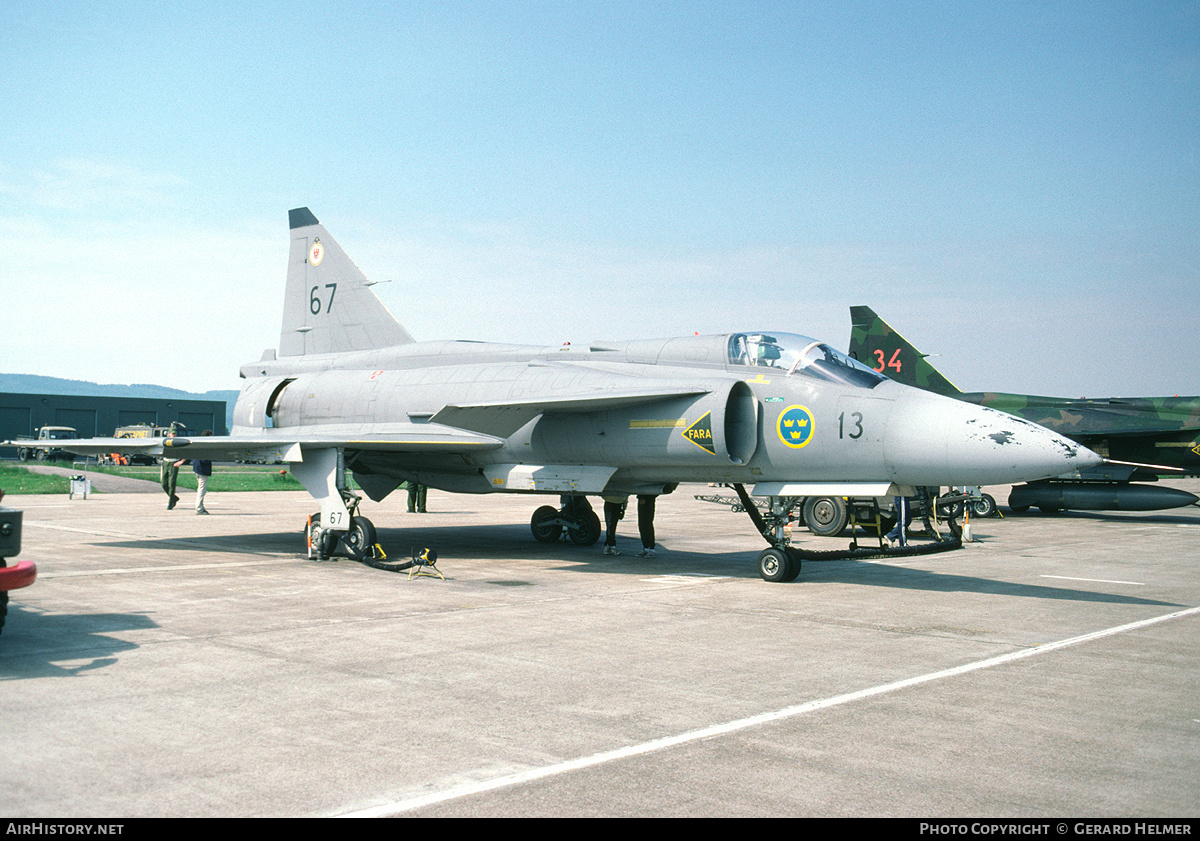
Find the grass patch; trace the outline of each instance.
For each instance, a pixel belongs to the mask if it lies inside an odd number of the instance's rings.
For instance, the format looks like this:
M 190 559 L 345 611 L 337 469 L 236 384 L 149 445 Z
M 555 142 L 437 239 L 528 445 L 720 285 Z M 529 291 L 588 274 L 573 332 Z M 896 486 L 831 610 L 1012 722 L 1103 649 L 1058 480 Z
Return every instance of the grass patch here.
M 213 474 L 208 481 L 208 492 L 274 491 L 279 490 L 303 490 L 303 486 L 292 476 L 285 466 L 234 464 L 213 464 Z M 160 483 L 160 466 L 117 466 L 105 465 L 101 466 L 89 466 L 89 471 L 130 477 Z M 177 488 L 196 490 L 196 478 L 189 464 L 179 468 L 177 483 Z
M 69 494 L 69 480 L 67 476 L 39 474 L 17 465 L 0 462 L 0 488 L 7 494 Z
M 215 464 L 208 485 L 208 492 L 227 492 L 293 490 L 300 491 L 304 488 L 283 466 L 228 464 Z M 65 494 L 69 492 L 69 480 L 67 476 L 39 474 L 15 464 L 0 462 L 0 488 L 11 494 Z M 108 474 L 140 479 L 160 485 L 160 468 L 156 466 L 121 466 L 88 464 L 86 472 L 89 476 Z M 179 468 L 177 489 L 196 490 L 196 478 L 189 465 Z
M 303 486 L 286 470 L 279 468 L 271 470 L 238 470 L 231 466 L 227 471 L 214 464 L 213 473 L 208 482 L 208 492 L 268 491 L 281 490 L 304 490 Z M 180 468 L 177 487 L 196 489 L 196 478 L 188 466 Z

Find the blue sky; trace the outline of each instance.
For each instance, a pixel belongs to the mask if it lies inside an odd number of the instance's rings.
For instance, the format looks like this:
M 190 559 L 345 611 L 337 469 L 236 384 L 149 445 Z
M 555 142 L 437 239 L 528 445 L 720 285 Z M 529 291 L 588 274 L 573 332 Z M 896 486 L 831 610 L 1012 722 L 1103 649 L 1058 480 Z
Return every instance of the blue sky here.
M 961 387 L 1072 396 L 1200 394 L 1197 294 L 1200 290 L 1200 2 L 782 3 L 288 2 L 7 2 L 0 57 L 5 106 L 0 138 L 0 285 L 6 304 L 0 370 L 112 382 L 151 382 L 192 390 L 238 387 L 237 368 L 277 344 L 288 243 L 286 210 L 308 205 L 372 280 L 383 299 L 417 339 L 458 338 L 553 344 L 767 328 L 813 335 L 845 347 L 851 304 L 872 305 Z

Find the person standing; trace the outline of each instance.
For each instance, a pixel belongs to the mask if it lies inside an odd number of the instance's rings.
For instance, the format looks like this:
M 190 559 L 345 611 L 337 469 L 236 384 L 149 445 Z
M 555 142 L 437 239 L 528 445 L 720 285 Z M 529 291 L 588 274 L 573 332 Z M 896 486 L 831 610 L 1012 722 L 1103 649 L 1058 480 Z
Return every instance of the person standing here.
M 176 462 L 164 455 L 160 462 L 160 479 L 162 488 L 168 496 L 168 510 L 172 510 L 180 499 L 176 494 L 178 467 L 181 462 Z M 173 426 L 167 434 L 167 438 L 173 438 L 177 435 Z
M 410 480 L 407 484 L 408 497 L 407 504 L 407 509 L 408 513 L 426 513 L 427 486 Z
M 643 548 L 636 556 L 642 558 L 656 558 L 654 524 L 656 495 L 637 495 L 638 528 Z M 606 537 L 603 551 L 605 555 L 621 555 L 615 544 L 617 522 L 624 517 L 627 497 L 619 496 L 604 496 L 604 509 L 606 529 Z
M 636 557 L 651 558 L 656 557 L 654 524 L 656 495 L 638 495 L 638 528 L 643 547 L 642 551 L 638 553 Z
M 212 464 L 210 460 L 192 459 L 192 466 L 197 482 L 197 493 L 195 510 L 197 515 L 205 515 L 209 514 L 204 505 L 204 501 L 207 489 L 207 482 L 212 474 Z M 201 435 L 212 436 L 212 430 L 205 430 Z
M 897 519 L 896 523 L 893 529 L 887 533 L 886 538 L 893 546 L 903 548 L 907 546 L 906 528 L 908 519 L 908 499 L 903 496 L 894 496 L 894 503 Z
M 603 496 L 603 507 L 606 530 L 606 536 L 603 551 L 605 555 L 621 555 L 615 544 L 617 523 L 624 517 L 628 498 L 624 496 Z

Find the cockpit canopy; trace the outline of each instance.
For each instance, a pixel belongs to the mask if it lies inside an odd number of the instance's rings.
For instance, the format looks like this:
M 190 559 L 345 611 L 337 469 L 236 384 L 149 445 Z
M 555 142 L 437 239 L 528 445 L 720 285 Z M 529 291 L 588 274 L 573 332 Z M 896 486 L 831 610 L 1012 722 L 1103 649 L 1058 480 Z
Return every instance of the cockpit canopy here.
M 872 388 L 887 378 L 826 344 L 805 336 L 786 333 L 737 333 L 729 337 L 729 361 L 731 365 L 772 368 L 790 375 L 803 375 L 822 380 L 861 387 Z

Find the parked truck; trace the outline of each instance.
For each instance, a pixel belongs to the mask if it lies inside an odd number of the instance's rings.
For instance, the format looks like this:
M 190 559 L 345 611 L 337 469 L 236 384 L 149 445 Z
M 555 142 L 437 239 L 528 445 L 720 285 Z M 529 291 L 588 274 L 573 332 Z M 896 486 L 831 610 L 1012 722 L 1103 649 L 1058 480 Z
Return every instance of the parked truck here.
M 145 424 L 141 424 L 118 427 L 114 432 L 113 438 L 124 439 L 166 438 L 172 433 L 182 434 L 188 430 L 183 424 L 176 422 L 167 427 Z M 155 457 L 146 454 L 112 453 L 108 460 L 116 462 L 129 464 L 140 463 L 152 465 L 156 463 Z
M 45 460 L 70 460 L 74 459 L 74 454 L 62 446 L 46 448 L 32 447 L 21 447 L 18 440 L 18 459 L 23 462 L 32 458 L 40 461 Z M 37 429 L 34 437 L 36 441 L 41 442 L 52 440 L 66 442 L 72 440 L 78 440 L 80 437 L 74 428 L 61 426 L 44 426 Z

